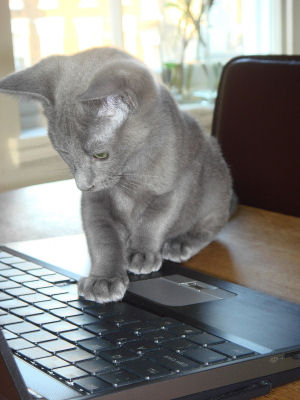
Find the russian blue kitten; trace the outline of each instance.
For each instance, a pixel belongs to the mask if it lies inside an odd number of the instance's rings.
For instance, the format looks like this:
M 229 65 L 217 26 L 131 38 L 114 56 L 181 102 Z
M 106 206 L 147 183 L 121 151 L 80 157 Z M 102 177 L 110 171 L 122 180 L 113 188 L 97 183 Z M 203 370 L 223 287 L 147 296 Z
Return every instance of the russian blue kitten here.
M 54 147 L 69 166 L 78 187 L 82 192 L 82 218 L 91 260 L 90 276 L 80 279 L 78 286 L 80 296 L 99 302 L 108 302 L 122 299 L 128 285 L 127 271 L 137 274 L 147 274 L 160 269 L 163 259 L 175 261 L 186 261 L 211 242 L 230 216 L 233 194 L 230 173 L 214 138 L 204 135 L 195 120 L 180 110 L 166 87 L 156 81 L 144 64 L 122 51 L 111 48 L 96 48 L 70 56 L 50 56 L 32 67 L 10 75 L 0 81 L 0 91 L 39 100 L 42 104 L 48 121 L 49 137 Z

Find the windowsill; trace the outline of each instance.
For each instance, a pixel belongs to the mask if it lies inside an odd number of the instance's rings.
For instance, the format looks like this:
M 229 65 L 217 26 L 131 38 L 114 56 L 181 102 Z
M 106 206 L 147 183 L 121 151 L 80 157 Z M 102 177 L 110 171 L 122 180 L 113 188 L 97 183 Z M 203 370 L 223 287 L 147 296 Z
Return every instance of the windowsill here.
M 182 104 L 184 105 L 180 105 L 180 109 L 185 112 L 186 112 L 194 118 L 198 123 L 202 129 L 205 133 L 210 134 L 211 132 L 213 115 L 214 109 L 214 105 L 212 104 L 205 105 L 193 104 Z
M 47 127 L 37 127 L 35 128 L 23 130 L 21 132 L 20 138 L 23 139 L 31 138 L 42 137 L 47 135 Z

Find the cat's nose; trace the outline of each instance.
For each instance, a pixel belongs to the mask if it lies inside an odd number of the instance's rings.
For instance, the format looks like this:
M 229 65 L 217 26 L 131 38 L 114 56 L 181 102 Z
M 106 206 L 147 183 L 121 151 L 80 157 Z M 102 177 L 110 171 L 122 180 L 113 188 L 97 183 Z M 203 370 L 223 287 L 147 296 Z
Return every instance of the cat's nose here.
M 95 185 L 94 184 L 89 186 L 81 185 L 79 186 L 77 185 L 80 190 L 83 191 L 90 191 L 94 189 Z
M 77 186 L 79 190 L 84 191 L 90 191 L 94 189 L 95 188 L 95 184 L 90 184 L 86 182 L 82 181 L 75 180 Z
M 84 191 L 90 191 L 94 189 L 95 185 L 93 177 L 89 172 L 90 171 L 86 171 L 84 174 L 81 170 L 77 170 L 74 175 L 75 181 L 77 186 L 79 190 Z
M 80 190 L 86 191 L 90 191 L 94 189 L 95 187 L 94 183 L 93 185 L 87 187 L 83 189 Z

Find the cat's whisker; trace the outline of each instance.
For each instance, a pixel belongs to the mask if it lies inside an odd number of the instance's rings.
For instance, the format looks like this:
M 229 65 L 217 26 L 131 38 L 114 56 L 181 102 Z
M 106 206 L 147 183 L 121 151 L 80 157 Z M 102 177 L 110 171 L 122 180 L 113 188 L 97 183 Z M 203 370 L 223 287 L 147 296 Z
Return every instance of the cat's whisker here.
M 128 187 L 128 186 L 123 184 L 119 184 L 119 186 L 123 188 L 124 190 L 125 188 L 125 191 L 129 192 L 133 192 L 134 194 L 134 192 L 133 188 Z
M 128 187 L 129 188 L 133 190 L 133 189 L 136 190 L 140 188 L 142 184 L 143 183 L 138 183 L 131 181 L 128 181 L 124 182 Z
M 138 178 L 139 177 L 144 177 L 142 178 L 147 177 L 154 178 L 158 178 L 160 177 L 156 175 L 142 174 L 133 173 L 129 174 L 126 173 L 122 175 L 125 176 L 133 176 Z

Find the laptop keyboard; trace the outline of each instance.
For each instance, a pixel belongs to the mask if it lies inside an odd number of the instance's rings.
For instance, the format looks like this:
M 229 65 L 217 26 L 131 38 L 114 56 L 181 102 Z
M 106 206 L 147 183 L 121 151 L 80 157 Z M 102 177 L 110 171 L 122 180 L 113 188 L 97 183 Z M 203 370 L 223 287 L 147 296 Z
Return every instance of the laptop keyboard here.
M 75 281 L 61 274 L 0 250 L 0 325 L 11 349 L 16 355 L 81 392 L 94 393 L 133 384 L 206 368 L 210 366 L 254 355 L 251 350 L 171 318 L 161 317 L 133 306 L 125 302 L 111 303 L 103 305 L 78 298 Z

